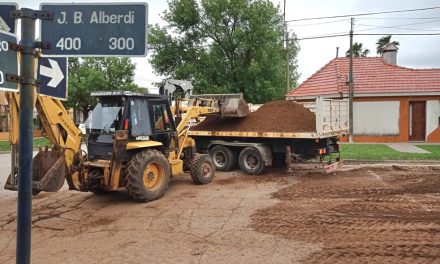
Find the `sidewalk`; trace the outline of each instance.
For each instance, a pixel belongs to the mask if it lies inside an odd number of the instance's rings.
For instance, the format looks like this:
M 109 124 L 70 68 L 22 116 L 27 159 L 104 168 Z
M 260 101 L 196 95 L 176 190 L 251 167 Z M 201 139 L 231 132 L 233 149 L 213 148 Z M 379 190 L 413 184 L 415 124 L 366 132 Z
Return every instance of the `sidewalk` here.
M 432 153 L 424 149 L 418 147 L 410 143 L 388 143 L 390 144 L 386 144 L 386 145 L 395 150 L 399 152 L 410 153 L 420 153 L 427 154 Z

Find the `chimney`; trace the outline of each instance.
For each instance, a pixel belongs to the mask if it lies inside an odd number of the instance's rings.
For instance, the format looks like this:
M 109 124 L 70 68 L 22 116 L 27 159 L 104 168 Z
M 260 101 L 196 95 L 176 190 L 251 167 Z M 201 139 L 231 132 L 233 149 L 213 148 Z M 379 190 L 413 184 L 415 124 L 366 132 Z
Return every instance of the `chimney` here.
M 397 53 L 398 49 L 394 44 L 390 43 L 384 47 L 382 54 L 382 58 L 389 64 L 396 65 L 397 57 Z

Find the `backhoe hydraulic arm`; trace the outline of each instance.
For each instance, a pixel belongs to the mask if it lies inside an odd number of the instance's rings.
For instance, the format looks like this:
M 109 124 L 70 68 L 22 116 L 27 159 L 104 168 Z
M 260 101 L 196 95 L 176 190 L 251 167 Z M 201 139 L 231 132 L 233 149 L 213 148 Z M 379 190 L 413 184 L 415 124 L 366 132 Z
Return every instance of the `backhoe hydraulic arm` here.
M 33 192 L 46 191 L 54 192 L 61 188 L 64 183 L 64 179 L 67 178 L 69 189 L 77 189 L 79 185 L 78 173 L 73 170 L 74 164 L 80 155 L 81 141 L 81 132 L 76 126 L 61 102 L 61 101 L 47 96 L 37 95 L 35 99 L 35 107 L 42 124 L 44 130 L 50 142 L 53 146 L 52 150 L 47 149 L 39 151 L 33 160 Z M 18 184 L 16 175 L 18 170 L 16 161 L 18 138 L 18 114 L 20 107 L 18 93 L 5 93 L 8 100 L 11 121 L 10 130 L 10 140 L 12 147 L 12 168 L 11 173 L 5 186 L 6 189 L 16 190 Z

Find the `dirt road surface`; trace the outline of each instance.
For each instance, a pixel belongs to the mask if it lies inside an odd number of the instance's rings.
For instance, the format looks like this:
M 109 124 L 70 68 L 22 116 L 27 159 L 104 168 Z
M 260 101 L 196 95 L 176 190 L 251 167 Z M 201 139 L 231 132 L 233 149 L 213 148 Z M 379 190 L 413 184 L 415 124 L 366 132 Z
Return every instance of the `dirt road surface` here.
M 327 175 L 317 172 L 297 172 L 288 175 L 282 171 L 274 171 L 262 176 L 248 176 L 238 172 L 218 173 L 214 182 L 205 186 L 193 185 L 188 175 L 173 179 L 166 195 L 160 200 L 145 204 L 133 203 L 124 191 L 108 195 L 100 196 L 64 190 L 53 194 L 43 193 L 33 199 L 32 263 L 368 263 L 440 263 L 440 175 L 440 170 L 429 168 L 396 168 L 363 168 Z M 15 263 L 16 197 L 0 198 L 0 263 Z

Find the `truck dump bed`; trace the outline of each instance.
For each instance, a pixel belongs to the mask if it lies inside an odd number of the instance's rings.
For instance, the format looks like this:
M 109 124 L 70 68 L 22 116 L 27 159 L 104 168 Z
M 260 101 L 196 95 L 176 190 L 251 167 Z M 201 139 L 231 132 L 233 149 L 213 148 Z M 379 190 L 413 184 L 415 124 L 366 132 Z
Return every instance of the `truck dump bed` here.
M 223 119 L 218 117 L 210 116 L 205 120 L 190 130 L 189 135 L 196 136 L 237 137 L 266 138 L 323 138 L 336 136 L 346 134 L 348 129 L 348 102 L 346 99 L 340 100 L 317 98 L 315 102 L 305 103 L 300 104 L 288 101 L 278 101 L 270 102 L 248 116 L 241 119 Z

